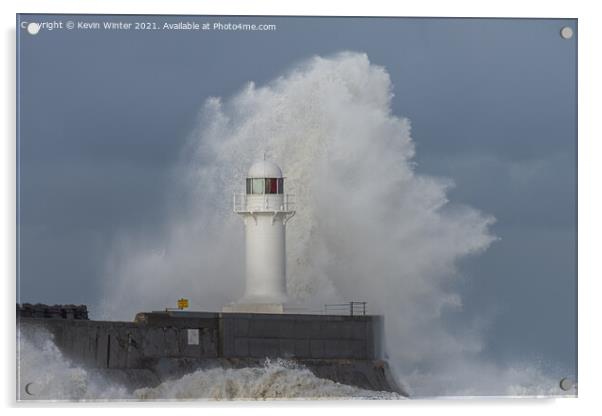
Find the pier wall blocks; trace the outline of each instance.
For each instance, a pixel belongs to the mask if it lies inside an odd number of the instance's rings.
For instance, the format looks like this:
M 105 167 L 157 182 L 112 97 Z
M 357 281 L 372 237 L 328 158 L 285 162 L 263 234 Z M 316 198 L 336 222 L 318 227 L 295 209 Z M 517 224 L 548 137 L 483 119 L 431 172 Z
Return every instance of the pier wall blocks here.
M 329 358 L 370 360 L 379 358 L 378 349 L 378 316 L 338 316 L 269 314 L 207 313 L 194 316 L 163 313 L 139 313 L 134 322 L 121 322 L 57 319 L 19 318 L 22 324 L 41 324 L 53 334 L 55 343 L 67 355 L 89 366 L 100 368 L 136 368 L 144 365 L 145 360 L 167 357 L 196 358 L 285 358 L 318 359 Z
M 40 328 L 46 328 L 65 357 L 78 364 L 132 381 L 132 385 L 155 384 L 164 379 L 185 374 L 196 369 L 219 366 L 227 368 L 248 365 L 260 365 L 267 358 L 292 359 L 307 367 L 318 376 L 339 382 L 369 389 L 403 392 L 397 387 L 385 362 L 379 359 L 382 319 L 378 316 L 355 316 L 182 312 L 153 312 L 138 314 L 133 322 L 94 321 L 83 319 L 17 317 L 21 337 L 29 330 L 39 334 Z
M 220 354 L 224 357 L 282 357 L 319 359 L 324 358 L 359 359 L 377 359 L 379 354 L 379 317 L 373 316 L 296 315 L 288 314 L 249 314 L 230 313 L 221 315 L 221 324 L 222 350 Z

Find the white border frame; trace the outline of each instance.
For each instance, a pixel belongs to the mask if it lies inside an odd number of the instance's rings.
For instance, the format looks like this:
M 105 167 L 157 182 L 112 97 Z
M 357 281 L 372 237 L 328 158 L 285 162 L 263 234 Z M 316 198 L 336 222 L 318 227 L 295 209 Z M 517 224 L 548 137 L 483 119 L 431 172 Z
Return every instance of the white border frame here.
M 319 410 L 334 412 L 334 407 L 345 407 L 345 414 L 365 414 L 373 406 L 379 407 L 377 411 L 391 414 L 406 410 L 444 412 L 448 414 L 503 414 L 526 410 L 535 414 L 563 414 L 601 408 L 596 398 L 599 394 L 601 372 L 600 359 L 600 303 L 597 298 L 601 288 L 600 245 L 602 205 L 600 178 L 602 132 L 600 119 L 600 77 L 602 73 L 598 41 L 602 38 L 600 16 L 592 1 L 548 1 L 539 3 L 513 0 L 491 2 L 463 0 L 415 1 L 411 3 L 399 3 L 383 0 L 357 1 L 331 0 L 308 0 L 292 2 L 273 0 L 206 0 L 202 1 L 170 0 L 123 1 L 117 0 L 19 0 L 5 0 L 0 3 L 3 39 L 2 46 L 2 79 L 5 95 L 2 101 L 2 125 L 5 131 L 1 154 L 4 161 L 0 170 L 3 201 L 0 205 L 3 231 L 1 256 L 4 267 L 4 326 L 7 330 L 1 347 L 4 369 L 1 387 L 5 406 L 15 406 L 15 277 L 16 273 L 15 228 L 15 169 L 15 13 L 200 14 L 229 15 L 420 16 L 472 17 L 527 17 L 578 18 L 579 56 L 579 145 L 578 149 L 579 197 L 578 205 L 579 225 L 579 398 L 554 400 L 512 399 L 490 400 L 447 400 L 404 402 L 368 402 L 364 401 L 326 402 L 212 403 L 123 403 L 58 405 L 72 407 L 69 411 L 101 413 L 107 408 L 126 407 L 122 411 L 132 412 L 131 407 L 145 407 L 144 412 L 163 415 L 169 406 L 195 406 L 212 407 L 211 413 L 237 413 L 242 411 L 258 414 L 290 412 L 298 414 Z M 66 410 L 54 408 L 46 411 L 52 413 Z M 40 412 L 34 404 L 27 410 Z M 181 409 L 177 412 L 204 411 Z

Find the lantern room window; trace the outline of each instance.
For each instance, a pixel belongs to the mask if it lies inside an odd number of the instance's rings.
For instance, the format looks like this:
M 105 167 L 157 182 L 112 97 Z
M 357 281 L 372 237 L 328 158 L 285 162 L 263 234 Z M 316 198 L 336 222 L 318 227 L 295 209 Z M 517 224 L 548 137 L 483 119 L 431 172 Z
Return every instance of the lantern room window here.
M 257 194 L 264 194 L 265 192 L 265 188 L 264 183 L 265 185 L 265 180 L 261 178 L 259 179 L 256 178 L 252 179 L 252 187 L 253 185 L 252 193 Z
M 283 194 L 284 190 L 283 178 L 247 178 L 246 183 L 246 194 Z
M 277 182 L 278 182 L 277 178 L 266 178 L 265 181 L 265 193 L 268 194 L 274 194 L 278 193 L 277 186 Z

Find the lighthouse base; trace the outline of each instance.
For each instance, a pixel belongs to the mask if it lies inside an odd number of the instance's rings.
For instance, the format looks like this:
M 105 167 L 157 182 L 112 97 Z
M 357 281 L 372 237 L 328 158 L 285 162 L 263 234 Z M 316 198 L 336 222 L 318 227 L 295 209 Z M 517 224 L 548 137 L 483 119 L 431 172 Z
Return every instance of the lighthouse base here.
M 262 313 L 279 314 L 284 313 L 284 304 L 280 303 L 233 303 L 223 307 L 221 312 L 240 313 Z

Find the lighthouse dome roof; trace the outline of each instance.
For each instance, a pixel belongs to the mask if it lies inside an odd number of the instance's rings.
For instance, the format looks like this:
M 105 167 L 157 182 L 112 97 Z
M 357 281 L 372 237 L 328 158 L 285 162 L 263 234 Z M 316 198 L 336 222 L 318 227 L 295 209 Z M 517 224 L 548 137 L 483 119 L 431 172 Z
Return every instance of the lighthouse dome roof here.
M 265 160 L 261 160 L 254 163 L 249 169 L 247 177 L 250 178 L 282 178 L 282 172 L 279 166 L 274 163 L 270 161 Z

